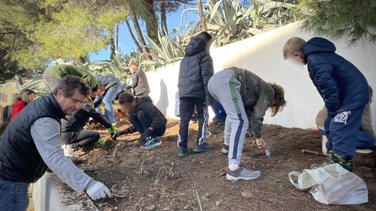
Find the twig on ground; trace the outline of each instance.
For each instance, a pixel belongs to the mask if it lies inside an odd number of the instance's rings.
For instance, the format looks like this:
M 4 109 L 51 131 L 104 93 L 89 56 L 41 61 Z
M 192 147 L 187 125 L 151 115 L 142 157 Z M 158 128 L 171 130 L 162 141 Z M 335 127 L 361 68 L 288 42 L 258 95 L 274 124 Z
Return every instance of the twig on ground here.
M 199 194 L 196 188 L 195 189 L 196 197 L 199 207 L 200 211 L 204 211 L 203 210 L 200 198 Z

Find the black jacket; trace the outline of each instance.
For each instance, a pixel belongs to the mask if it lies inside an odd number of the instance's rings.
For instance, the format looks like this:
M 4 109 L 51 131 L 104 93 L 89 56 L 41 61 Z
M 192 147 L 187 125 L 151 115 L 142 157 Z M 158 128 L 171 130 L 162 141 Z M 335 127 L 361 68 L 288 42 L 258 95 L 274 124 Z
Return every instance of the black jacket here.
M 152 122 L 150 126 L 151 127 L 156 130 L 157 130 L 166 126 L 167 120 L 160 110 L 153 104 L 151 98 L 147 96 L 146 97 L 136 98 L 137 102 L 137 107 L 135 112 L 128 114 L 131 115 L 138 115 L 136 114 L 142 111 L 150 118 L 149 120 Z M 135 128 L 131 125 L 130 131 L 135 132 Z
M 62 133 L 77 132 L 81 131 L 85 125 L 88 121 L 90 117 L 94 119 L 94 120 L 102 125 L 107 128 L 111 128 L 111 123 L 102 115 L 99 113 L 94 109 L 88 106 L 84 107 L 86 108 L 82 108 L 75 111 L 72 115 L 68 115 L 64 117 L 66 118 L 61 120 L 61 131 Z
M 209 93 L 207 89 L 207 85 L 210 78 L 214 73 L 212 59 L 209 53 L 209 40 L 205 40 L 199 37 L 193 37 L 190 41 L 188 45 L 185 50 L 185 56 L 180 64 L 179 78 L 178 82 L 179 96 L 181 98 L 187 97 L 200 98 L 204 100 L 212 101 Z
M 37 181 L 44 174 L 47 169 L 47 166 L 42 159 L 35 145 L 34 141 L 31 135 L 31 126 L 39 119 L 47 117 L 52 118 L 60 122 L 60 118 L 64 118 L 64 114 L 63 112 L 57 103 L 53 95 L 48 95 L 50 96 L 41 97 L 28 104 L 9 124 L 0 138 L 0 178 L 2 179 L 29 183 Z

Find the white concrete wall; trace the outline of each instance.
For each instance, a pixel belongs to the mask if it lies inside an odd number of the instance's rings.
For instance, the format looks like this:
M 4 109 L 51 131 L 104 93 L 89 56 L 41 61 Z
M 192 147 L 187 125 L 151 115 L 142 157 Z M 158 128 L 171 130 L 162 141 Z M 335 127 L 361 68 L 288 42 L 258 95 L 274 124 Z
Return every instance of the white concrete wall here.
M 45 173 L 43 177 L 39 179 L 35 184 L 34 182 L 32 189 L 33 207 L 35 211 L 80 211 L 85 210 L 96 211 L 100 211 L 94 205 L 88 196 L 84 193 L 76 193 L 60 180 L 55 174 L 51 173 Z
M 317 35 L 302 31 L 298 23 L 294 23 L 259 35 L 254 37 L 215 49 L 211 49 L 211 53 L 213 58 L 215 72 L 219 71 L 227 67 L 234 66 L 245 68 L 255 73 L 268 82 L 275 82 L 281 85 L 285 88 L 287 105 L 283 112 L 272 118 L 267 114 L 265 120 L 266 123 L 276 124 L 288 127 L 310 128 L 315 126 L 315 117 L 318 110 L 323 107 L 323 102 L 317 91 L 308 76 L 308 72 L 304 66 L 298 66 L 289 61 L 285 61 L 282 56 L 282 48 L 287 39 L 293 36 L 298 36 L 307 39 Z M 177 83 L 179 67 L 179 62 L 159 69 L 155 72 L 151 72 L 147 73 L 148 78 L 151 89 L 151 96 L 153 100 L 162 111 L 170 117 L 174 117 L 175 111 L 175 95 L 177 91 Z M 376 61 L 375 57 L 376 53 L 376 45 L 367 43 L 365 46 L 360 45 L 356 45 L 349 48 L 346 40 L 337 40 L 329 39 L 334 42 L 337 48 L 337 53 L 341 55 L 356 65 L 366 77 L 369 83 L 376 92 Z M 376 120 L 376 113 L 375 102 L 371 106 L 373 119 Z M 372 128 L 376 129 L 376 125 L 374 120 Z

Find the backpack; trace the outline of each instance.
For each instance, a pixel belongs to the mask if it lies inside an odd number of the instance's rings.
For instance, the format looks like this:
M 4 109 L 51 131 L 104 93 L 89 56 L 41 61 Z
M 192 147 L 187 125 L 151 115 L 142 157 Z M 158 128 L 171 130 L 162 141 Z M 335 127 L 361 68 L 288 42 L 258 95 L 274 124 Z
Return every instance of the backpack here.
M 11 118 L 12 110 L 12 106 L 8 105 L 4 107 L 3 107 L 0 113 L 0 135 L 2 134 L 6 127 L 9 123 Z

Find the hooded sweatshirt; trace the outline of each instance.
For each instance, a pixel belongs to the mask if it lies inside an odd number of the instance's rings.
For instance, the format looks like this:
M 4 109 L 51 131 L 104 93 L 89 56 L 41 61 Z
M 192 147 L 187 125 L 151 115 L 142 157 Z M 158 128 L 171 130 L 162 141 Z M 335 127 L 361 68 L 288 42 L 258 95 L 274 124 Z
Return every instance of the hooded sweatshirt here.
M 129 113 L 129 115 L 137 115 L 140 111 L 144 112 L 149 119 L 151 123 L 150 127 L 154 128 L 156 130 L 165 126 L 167 122 L 167 120 L 160 110 L 153 104 L 151 98 L 147 96 L 145 97 L 136 98 L 137 102 L 137 107 L 135 112 Z M 130 129 L 132 132 L 136 131 L 136 130 L 132 125 Z
M 205 100 L 211 99 L 209 93 L 207 89 L 207 85 L 210 78 L 214 73 L 213 64 L 212 59 L 209 53 L 209 40 L 196 36 L 191 39 L 185 50 L 185 55 L 183 59 L 180 64 L 179 77 L 178 85 L 179 91 L 179 97 L 182 98 L 188 97 L 195 98 L 199 98 Z
M 310 77 L 324 101 L 329 114 L 333 116 L 338 113 L 365 106 L 369 97 L 368 82 L 362 73 L 351 63 L 342 57 L 335 53 L 336 49 L 335 45 L 327 39 L 316 37 L 308 41 L 302 50 L 304 56 L 304 60 L 308 67 Z

